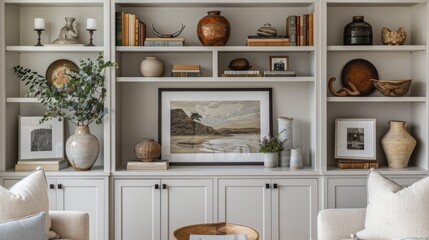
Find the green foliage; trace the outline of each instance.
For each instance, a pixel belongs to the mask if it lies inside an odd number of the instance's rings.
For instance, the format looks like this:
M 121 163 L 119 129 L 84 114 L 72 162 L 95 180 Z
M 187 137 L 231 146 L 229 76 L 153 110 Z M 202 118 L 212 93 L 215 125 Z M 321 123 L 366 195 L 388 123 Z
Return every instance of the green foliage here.
M 54 117 L 58 117 L 60 120 L 67 119 L 79 126 L 84 125 L 88 125 L 94 121 L 101 125 L 103 117 L 107 114 L 107 108 L 104 107 L 104 101 L 107 91 L 104 86 L 106 69 L 113 67 L 117 67 L 116 63 L 109 61 L 105 62 L 103 58 L 103 53 L 100 53 L 95 62 L 90 59 L 80 60 L 78 72 L 72 71 L 66 74 L 70 79 L 67 83 L 60 87 L 53 86 L 48 85 L 48 81 L 44 77 L 30 69 L 19 66 L 14 67 L 15 73 L 29 88 L 25 96 L 32 97 L 38 97 L 42 104 L 46 106 L 48 111 L 44 113 L 41 123 Z
M 278 136 L 276 137 L 271 138 L 270 136 L 265 136 L 260 142 L 259 147 L 259 151 L 263 153 L 273 153 L 282 151 L 283 149 L 282 144 L 287 140 L 283 141 L 278 140 Z

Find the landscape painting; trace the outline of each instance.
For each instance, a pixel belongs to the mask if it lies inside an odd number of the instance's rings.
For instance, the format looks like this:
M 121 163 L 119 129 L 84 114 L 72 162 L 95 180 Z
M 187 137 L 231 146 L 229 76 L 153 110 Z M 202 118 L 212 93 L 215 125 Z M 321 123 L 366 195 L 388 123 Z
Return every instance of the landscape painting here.
M 263 163 L 263 157 L 259 150 L 259 143 L 262 137 L 272 134 L 272 88 L 266 88 L 160 88 L 159 93 L 159 135 L 161 146 L 161 158 L 171 162 L 186 163 Z
M 260 101 L 172 101 L 170 106 L 171 112 L 171 129 L 170 152 L 179 154 L 184 153 L 231 153 L 235 152 L 244 153 L 253 153 L 258 152 L 258 146 L 261 135 L 260 122 L 261 122 L 260 109 Z

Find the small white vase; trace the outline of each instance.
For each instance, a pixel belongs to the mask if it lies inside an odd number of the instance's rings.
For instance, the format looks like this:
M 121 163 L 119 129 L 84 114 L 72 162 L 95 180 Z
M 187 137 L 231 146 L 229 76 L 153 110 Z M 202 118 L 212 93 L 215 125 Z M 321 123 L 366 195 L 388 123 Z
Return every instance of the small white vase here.
M 141 74 L 145 77 L 161 77 L 163 74 L 163 63 L 156 57 L 145 57 L 145 59 L 141 62 L 140 66 L 140 70 Z
M 283 149 L 280 153 L 280 157 L 279 166 L 282 167 L 289 167 L 290 163 L 291 153 L 291 149 L 293 145 L 293 118 L 285 117 L 279 117 L 278 119 L 277 117 L 278 123 L 278 139 L 283 142 L 283 146 L 282 144 Z
M 272 153 L 264 153 L 264 167 L 269 168 L 274 168 L 278 166 L 278 160 L 279 156 L 278 152 L 274 152 Z
M 75 170 L 79 171 L 86 170 L 90 170 L 96 161 L 98 157 L 99 151 L 99 143 L 97 138 L 93 135 L 90 132 L 89 126 L 76 126 L 75 133 L 69 137 L 66 143 L 66 153 L 68 160 L 71 164 Z
M 290 165 L 290 169 L 293 170 L 302 169 L 303 167 L 302 156 L 302 152 L 300 148 L 293 148 L 295 149 L 291 149 Z

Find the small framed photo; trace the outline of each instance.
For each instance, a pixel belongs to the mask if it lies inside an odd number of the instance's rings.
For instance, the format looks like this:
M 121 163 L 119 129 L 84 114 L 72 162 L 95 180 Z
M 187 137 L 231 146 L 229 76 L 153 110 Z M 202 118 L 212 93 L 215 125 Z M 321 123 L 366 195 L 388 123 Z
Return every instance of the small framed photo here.
M 52 118 L 52 119 L 43 123 L 39 123 L 42 118 L 41 116 L 35 117 L 20 116 L 19 121 L 19 160 L 41 160 L 60 159 L 64 159 L 64 121 L 60 121 L 56 118 Z
M 284 71 L 288 70 L 288 56 L 270 56 L 270 71 Z
M 336 119 L 335 124 L 335 159 L 345 159 L 368 160 L 376 160 L 376 119 L 362 119 L 360 118 L 356 119 L 349 118 L 345 119 Z

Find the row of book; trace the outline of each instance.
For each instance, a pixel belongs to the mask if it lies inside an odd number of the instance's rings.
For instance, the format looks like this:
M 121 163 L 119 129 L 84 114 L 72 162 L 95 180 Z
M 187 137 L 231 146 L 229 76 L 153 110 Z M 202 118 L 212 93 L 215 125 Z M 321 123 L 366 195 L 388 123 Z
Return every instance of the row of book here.
M 286 34 L 289 38 L 289 46 L 314 46 L 314 17 L 312 13 L 299 16 L 291 15 L 287 17 L 286 22 Z
M 261 36 L 251 35 L 253 36 L 248 36 L 247 41 L 247 46 L 288 46 L 290 45 L 289 38 L 285 35 L 277 35 L 273 37 Z
M 116 12 L 116 46 L 144 46 L 146 38 L 146 26 L 144 22 L 140 21 L 136 15 L 131 13 L 123 12 Z
M 268 77 L 295 77 L 296 75 L 295 71 L 291 70 L 283 71 L 262 71 L 264 72 L 257 70 L 225 70 L 223 74 L 222 73 L 222 77 L 263 77 L 261 76 Z
M 173 64 L 173 67 L 171 75 L 173 77 L 201 77 L 202 75 L 201 69 L 200 65 L 196 64 Z

